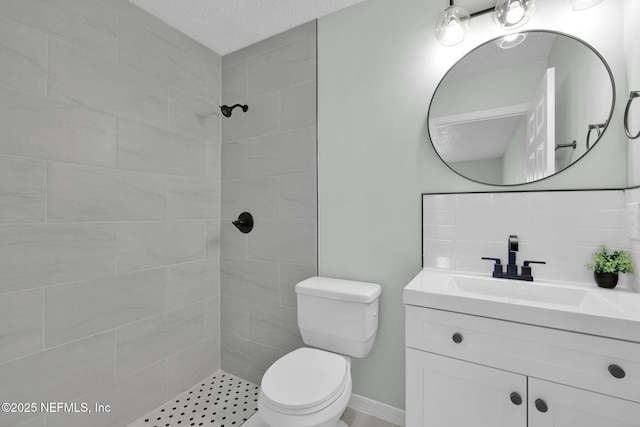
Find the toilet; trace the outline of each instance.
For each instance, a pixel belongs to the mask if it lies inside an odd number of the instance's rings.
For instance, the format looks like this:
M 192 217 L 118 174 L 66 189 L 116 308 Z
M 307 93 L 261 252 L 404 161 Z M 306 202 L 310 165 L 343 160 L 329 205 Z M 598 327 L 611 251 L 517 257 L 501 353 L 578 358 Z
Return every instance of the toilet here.
M 298 323 L 304 343 L 312 347 L 300 348 L 285 355 L 268 368 L 262 379 L 258 402 L 258 413 L 264 425 L 271 427 L 348 427 L 340 418 L 350 401 L 352 388 L 351 369 L 351 357 L 362 358 L 370 352 L 375 341 L 378 325 L 378 299 L 382 289 L 379 284 L 321 277 L 312 277 L 297 284 L 295 288 L 298 305 Z

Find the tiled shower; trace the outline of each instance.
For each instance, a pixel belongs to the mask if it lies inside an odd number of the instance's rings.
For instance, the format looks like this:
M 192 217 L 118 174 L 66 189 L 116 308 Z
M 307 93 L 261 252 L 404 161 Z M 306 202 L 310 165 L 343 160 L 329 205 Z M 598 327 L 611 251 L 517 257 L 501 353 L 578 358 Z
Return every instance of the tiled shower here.
M 0 277 L 0 402 L 93 402 L 110 406 L 112 411 L 100 414 L 23 412 L 0 414 L 0 426 L 125 426 L 220 369 L 255 383 L 274 360 L 302 343 L 296 326 L 294 283 L 316 273 L 316 64 L 315 23 L 309 23 L 222 58 L 125 0 L 24 0 L 0 2 Z M 251 234 L 242 234 L 230 223 L 244 210 L 252 213 L 257 223 Z M 235 109 L 231 118 L 222 118 L 219 106 L 224 103 L 247 103 L 248 113 Z

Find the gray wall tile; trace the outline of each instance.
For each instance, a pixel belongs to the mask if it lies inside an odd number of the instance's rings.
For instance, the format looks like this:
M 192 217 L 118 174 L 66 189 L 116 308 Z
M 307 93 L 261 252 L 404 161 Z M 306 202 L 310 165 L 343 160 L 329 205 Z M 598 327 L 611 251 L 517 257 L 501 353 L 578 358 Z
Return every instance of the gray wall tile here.
M 0 401 L 5 402 L 66 402 L 112 383 L 114 378 L 115 331 L 111 331 L 77 341 L 0 365 L 0 383 L 4 385 L 0 389 Z M 26 413 L 10 413 L 0 418 L 0 426 L 5 427 L 11 426 L 20 420 L 29 418 L 32 414 Z
M 317 269 L 315 265 L 314 266 L 280 263 L 280 286 L 281 304 L 284 306 L 295 308 L 297 307 L 297 295 L 295 292 L 295 285 L 300 282 L 306 279 L 317 275 Z
M 216 181 L 173 177 L 169 177 L 168 182 L 168 219 L 215 219 L 220 217 L 220 183 Z
M 222 122 L 222 141 L 223 143 L 236 141 L 275 133 L 279 131 L 280 127 L 280 91 L 275 91 L 263 95 L 247 99 L 247 103 L 249 106 L 247 113 L 237 109 L 233 113 L 231 117 L 225 118 Z
M 221 149 L 222 166 L 221 171 L 221 178 L 223 181 L 238 180 L 244 180 L 248 179 L 249 173 L 249 149 L 248 151 L 249 143 L 247 142 L 239 142 L 235 143 L 228 143 L 222 144 Z
M 207 339 L 170 356 L 167 358 L 168 394 L 169 399 L 175 397 L 220 369 L 220 347 L 218 339 Z
M 51 37 L 58 39 L 111 61 L 115 61 L 116 53 L 116 14 L 111 10 L 92 0 L 49 0 L 45 2 L 34 0 L 0 0 L 0 15 L 33 28 L 46 34 Z
M 220 330 L 222 334 L 227 335 L 246 340 L 249 339 L 250 326 L 249 323 L 251 302 L 247 299 L 228 296 L 221 296 L 220 315 Z
M 18 424 L 18 427 L 46 427 L 45 424 L 46 420 L 44 415 L 43 415 L 28 421 Z
M 221 105 L 221 84 L 222 80 L 221 69 L 221 57 L 217 54 L 205 60 L 205 67 L 206 101 L 216 105 Z
M 265 219 L 273 219 L 278 218 L 279 212 L 279 202 L 278 198 L 279 188 L 278 178 L 271 177 L 257 180 L 222 181 L 221 210 L 221 218 L 226 219 L 237 219 L 239 214 L 246 211 L 252 213 L 257 226 L 257 221 Z
M 316 174 L 303 174 L 301 175 L 289 175 L 280 177 L 280 218 L 285 219 L 312 219 L 317 217 L 317 181 Z
M 0 156 L 0 223 L 19 223 L 44 222 L 45 218 L 46 192 L 46 162 L 13 157 Z
M 232 337 L 226 335 L 222 335 L 221 340 L 221 365 L 223 370 L 229 373 L 240 377 L 256 384 L 260 384 L 265 371 L 271 364 L 284 355 L 284 352 L 275 348 Z
M 172 310 L 219 295 L 220 291 L 219 280 L 219 264 L 218 260 L 207 260 L 192 263 L 188 263 L 167 267 L 166 276 L 167 310 Z
M 44 291 L 45 335 L 45 346 L 51 347 L 86 336 L 110 329 L 135 321 L 164 312 L 166 303 L 165 294 L 165 269 L 156 269 L 111 277 L 46 287 Z M 73 307 L 73 310 L 68 310 L 64 307 Z
M 0 364 L 12 359 L 28 355 L 43 350 L 43 312 L 42 307 L 43 294 L 41 289 L 26 291 L 0 294 Z
M 261 222 L 260 227 L 255 227 L 249 240 L 249 258 L 251 259 L 309 265 L 316 265 L 316 220 L 310 220 L 266 220 Z
M 313 126 L 316 124 L 316 81 L 286 88 L 282 90 L 281 99 L 281 130 L 285 131 Z
M 3 278 L 0 284 L 0 292 L 21 289 L 25 289 L 52 284 L 99 277 L 112 274 L 114 269 L 115 228 L 112 224 L 62 225 L 47 224 L 49 225 L 12 225 L 0 226 L 0 274 Z
M 0 88 L 0 132 L 4 137 L 0 139 L 0 153 L 43 159 L 58 160 L 102 166 L 116 166 L 117 121 L 115 117 L 70 104 L 53 101 Z
M 296 309 L 277 305 L 258 303 L 251 303 L 249 311 L 249 340 L 256 343 L 278 348 L 287 353 L 304 345 L 300 333 L 297 323 L 297 313 Z
M 150 31 L 136 24 L 125 17 L 120 16 L 118 23 L 118 63 L 146 75 L 191 93 L 197 96 L 203 96 L 205 89 L 205 70 L 200 58 Z
M 248 93 L 251 98 L 265 93 L 308 82 L 316 80 L 316 40 L 315 35 L 288 44 L 258 56 L 253 57 L 248 60 Z
M 220 296 L 216 296 L 205 300 L 204 302 L 205 322 L 205 338 L 208 339 L 213 338 L 219 342 L 220 336 Z
M 36 95 L 46 96 L 46 36 L 32 31 L 11 21 L 0 18 L 0 84 L 9 87 Z
M 206 141 L 206 162 L 205 169 L 206 167 L 205 177 L 214 181 L 221 181 L 221 142 Z
M 224 220 L 220 222 L 220 259 L 248 259 L 248 234 L 242 233 L 233 225 L 231 220 Z
M 102 111 L 157 126 L 167 126 L 167 88 L 164 84 L 144 77 L 139 74 L 54 40 L 50 40 L 48 62 L 48 93 L 51 98 L 59 100 L 69 100 Z
M 120 427 L 125 426 L 134 421 L 142 415 L 151 411 L 165 402 L 167 394 L 167 370 L 166 361 L 162 360 L 134 373 L 88 395 L 82 397 L 77 401 L 87 403 L 92 410 L 95 404 L 110 405 L 112 409 L 108 412 L 76 413 L 52 413 L 47 416 L 47 427 Z
M 48 168 L 48 177 L 47 218 L 49 222 L 109 221 L 132 220 L 158 220 L 166 218 L 166 178 L 161 176 L 100 168 L 51 162 Z
M 241 103 L 249 97 L 248 88 L 248 61 L 244 60 L 230 66 L 226 67 L 221 70 L 222 78 L 224 84 L 221 89 L 222 103 L 230 105 Z
M 118 168 L 172 175 L 199 177 L 204 176 L 205 164 L 205 142 L 201 140 L 138 123 L 123 120 L 119 120 L 118 155 Z
M 171 221 L 169 222 L 145 222 L 123 223 L 119 224 L 117 230 L 116 255 L 117 269 L 119 273 L 144 269 L 204 259 L 204 227 L 202 222 L 192 221 Z
M 205 140 L 219 142 L 221 137 L 221 113 L 218 104 L 210 104 L 190 94 L 170 87 L 169 90 L 168 109 L 168 122 L 170 130 L 188 135 Z
M 203 303 L 196 304 L 118 328 L 117 332 L 116 355 L 116 377 L 121 378 L 196 343 L 204 338 L 204 316 Z
M 279 303 L 279 268 L 278 263 L 246 260 L 239 260 L 221 259 L 221 275 L 220 279 L 221 293 L 224 296 L 229 296 L 246 299 L 259 302 L 267 302 L 275 304 Z
M 316 173 L 317 164 L 316 159 L 316 135 L 315 126 L 303 129 L 257 138 L 249 142 L 248 159 L 249 178 L 255 179 L 270 176 L 306 173 Z

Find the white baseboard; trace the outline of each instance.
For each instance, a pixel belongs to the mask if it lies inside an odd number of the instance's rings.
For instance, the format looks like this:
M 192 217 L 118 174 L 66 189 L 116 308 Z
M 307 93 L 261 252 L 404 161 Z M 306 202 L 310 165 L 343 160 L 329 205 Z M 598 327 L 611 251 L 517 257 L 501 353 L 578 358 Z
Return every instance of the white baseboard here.
M 351 408 L 367 414 L 372 415 L 385 421 L 401 426 L 405 426 L 405 411 L 395 407 L 367 398 L 353 393 L 348 405 Z

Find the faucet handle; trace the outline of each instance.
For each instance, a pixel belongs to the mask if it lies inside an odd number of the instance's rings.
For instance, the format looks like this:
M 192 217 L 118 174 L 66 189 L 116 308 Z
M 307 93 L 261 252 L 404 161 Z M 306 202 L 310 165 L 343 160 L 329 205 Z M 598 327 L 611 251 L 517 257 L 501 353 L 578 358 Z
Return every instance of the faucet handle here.
M 546 264 L 546 262 L 542 261 L 530 261 L 526 260 L 528 261 L 524 261 L 521 271 L 522 276 L 532 276 L 532 271 L 530 265 L 531 264 Z
M 490 260 L 495 262 L 494 267 L 494 273 L 503 273 L 503 267 L 501 261 L 501 259 L 497 258 L 485 257 L 480 258 L 483 260 Z

